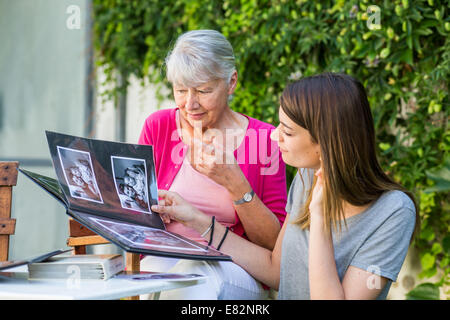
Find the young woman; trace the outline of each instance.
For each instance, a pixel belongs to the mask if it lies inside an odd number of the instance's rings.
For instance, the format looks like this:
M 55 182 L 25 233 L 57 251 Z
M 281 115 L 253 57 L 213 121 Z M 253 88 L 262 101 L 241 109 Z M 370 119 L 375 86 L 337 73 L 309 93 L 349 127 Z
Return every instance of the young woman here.
M 215 223 L 212 246 L 220 246 L 221 251 L 232 256 L 233 260 L 257 279 L 279 291 L 278 299 L 385 299 L 391 284 L 396 278 L 405 258 L 415 226 L 418 227 L 417 210 L 412 196 L 383 172 L 376 157 L 373 121 L 365 91 L 360 82 L 346 75 L 328 73 L 306 78 L 287 86 L 281 97 L 279 114 L 280 124 L 271 137 L 278 142 L 284 162 L 300 169 L 290 189 L 287 208 L 288 214 L 273 251 L 262 248 L 231 233 L 222 225 Z M 153 210 L 160 212 L 164 219 L 174 219 L 202 233 L 211 226 L 211 218 L 193 207 L 178 194 L 162 190 L 159 195 L 162 201 Z M 209 240 L 213 232 L 209 231 L 203 236 Z

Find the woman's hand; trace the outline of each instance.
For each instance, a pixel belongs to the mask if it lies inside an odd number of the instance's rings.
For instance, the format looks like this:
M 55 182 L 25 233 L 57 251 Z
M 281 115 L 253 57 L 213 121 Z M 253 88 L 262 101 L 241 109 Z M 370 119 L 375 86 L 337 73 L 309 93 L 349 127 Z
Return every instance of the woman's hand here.
M 314 174 L 317 178 L 312 194 L 312 198 L 309 207 L 310 213 L 312 218 L 314 216 L 323 217 L 323 184 L 322 167 L 320 167 L 320 169 Z
M 158 205 L 154 205 L 150 208 L 155 212 L 159 213 L 164 223 L 170 223 L 170 220 L 175 220 L 185 225 L 190 226 L 194 223 L 195 219 L 198 215 L 202 215 L 202 213 L 179 195 L 177 193 L 164 190 L 158 190 L 158 195 L 160 199 Z
M 194 140 L 195 145 L 191 149 L 193 160 L 191 164 L 196 170 L 227 189 L 234 200 L 241 199 L 242 195 L 250 190 L 250 186 L 248 182 L 237 163 L 233 153 L 229 150 L 224 149 L 222 145 L 213 138 L 209 141 L 204 141 Z

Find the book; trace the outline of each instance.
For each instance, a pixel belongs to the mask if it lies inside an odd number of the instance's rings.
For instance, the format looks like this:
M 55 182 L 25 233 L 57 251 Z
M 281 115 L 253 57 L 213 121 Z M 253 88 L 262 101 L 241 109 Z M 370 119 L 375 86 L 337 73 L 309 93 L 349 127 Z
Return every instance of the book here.
M 72 249 L 60 249 L 53 251 L 30 258 L 16 260 L 0 262 L 0 271 L 1 271 L 12 268 L 33 263 L 38 262 L 44 261 L 49 258 L 56 255 L 74 250 Z
M 76 277 L 79 279 L 99 279 L 106 280 L 116 275 L 124 269 L 124 260 L 122 255 L 118 254 L 106 254 L 102 255 L 66 255 L 53 256 L 42 262 L 36 262 L 28 265 L 29 279 L 66 279 L 72 276 Z
M 151 210 L 151 206 L 158 203 L 157 184 L 152 146 L 123 143 L 78 137 L 54 132 L 46 131 L 47 140 L 57 180 L 19 167 L 19 171 L 45 190 L 65 207 L 67 215 L 94 232 L 128 252 L 142 254 L 189 259 L 231 261 L 231 257 L 219 251 L 167 230 L 159 214 Z

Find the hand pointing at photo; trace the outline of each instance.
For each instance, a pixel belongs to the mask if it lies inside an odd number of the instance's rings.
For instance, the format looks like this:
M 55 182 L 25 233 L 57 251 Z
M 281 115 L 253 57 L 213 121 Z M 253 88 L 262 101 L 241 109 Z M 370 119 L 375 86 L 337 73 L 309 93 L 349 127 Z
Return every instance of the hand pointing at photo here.
M 164 222 L 167 223 L 171 220 L 175 220 L 185 225 L 189 225 L 190 222 L 198 215 L 202 213 L 190 204 L 179 195 L 174 192 L 163 190 L 158 190 L 158 195 L 160 200 L 158 205 L 154 205 L 150 208 L 155 212 L 159 213 Z

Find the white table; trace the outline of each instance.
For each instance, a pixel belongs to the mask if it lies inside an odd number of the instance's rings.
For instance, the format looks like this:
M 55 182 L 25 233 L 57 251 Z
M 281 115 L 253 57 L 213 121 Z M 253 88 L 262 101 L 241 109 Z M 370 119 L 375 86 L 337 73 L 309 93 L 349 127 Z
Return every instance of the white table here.
M 22 299 L 31 300 L 85 300 L 90 299 L 97 300 L 116 299 L 150 293 L 192 286 L 205 282 L 205 278 L 199 278 L 195 280 L 185 280 L 181 281 L 167 280 L 133 280 L 113 278 L 106 280 L 81 280 L 77 282 L 66 280 L 28 280 L 28 271 L 19 267 L 0 272 L 0 299 L 11 299 L 18 300 Z

